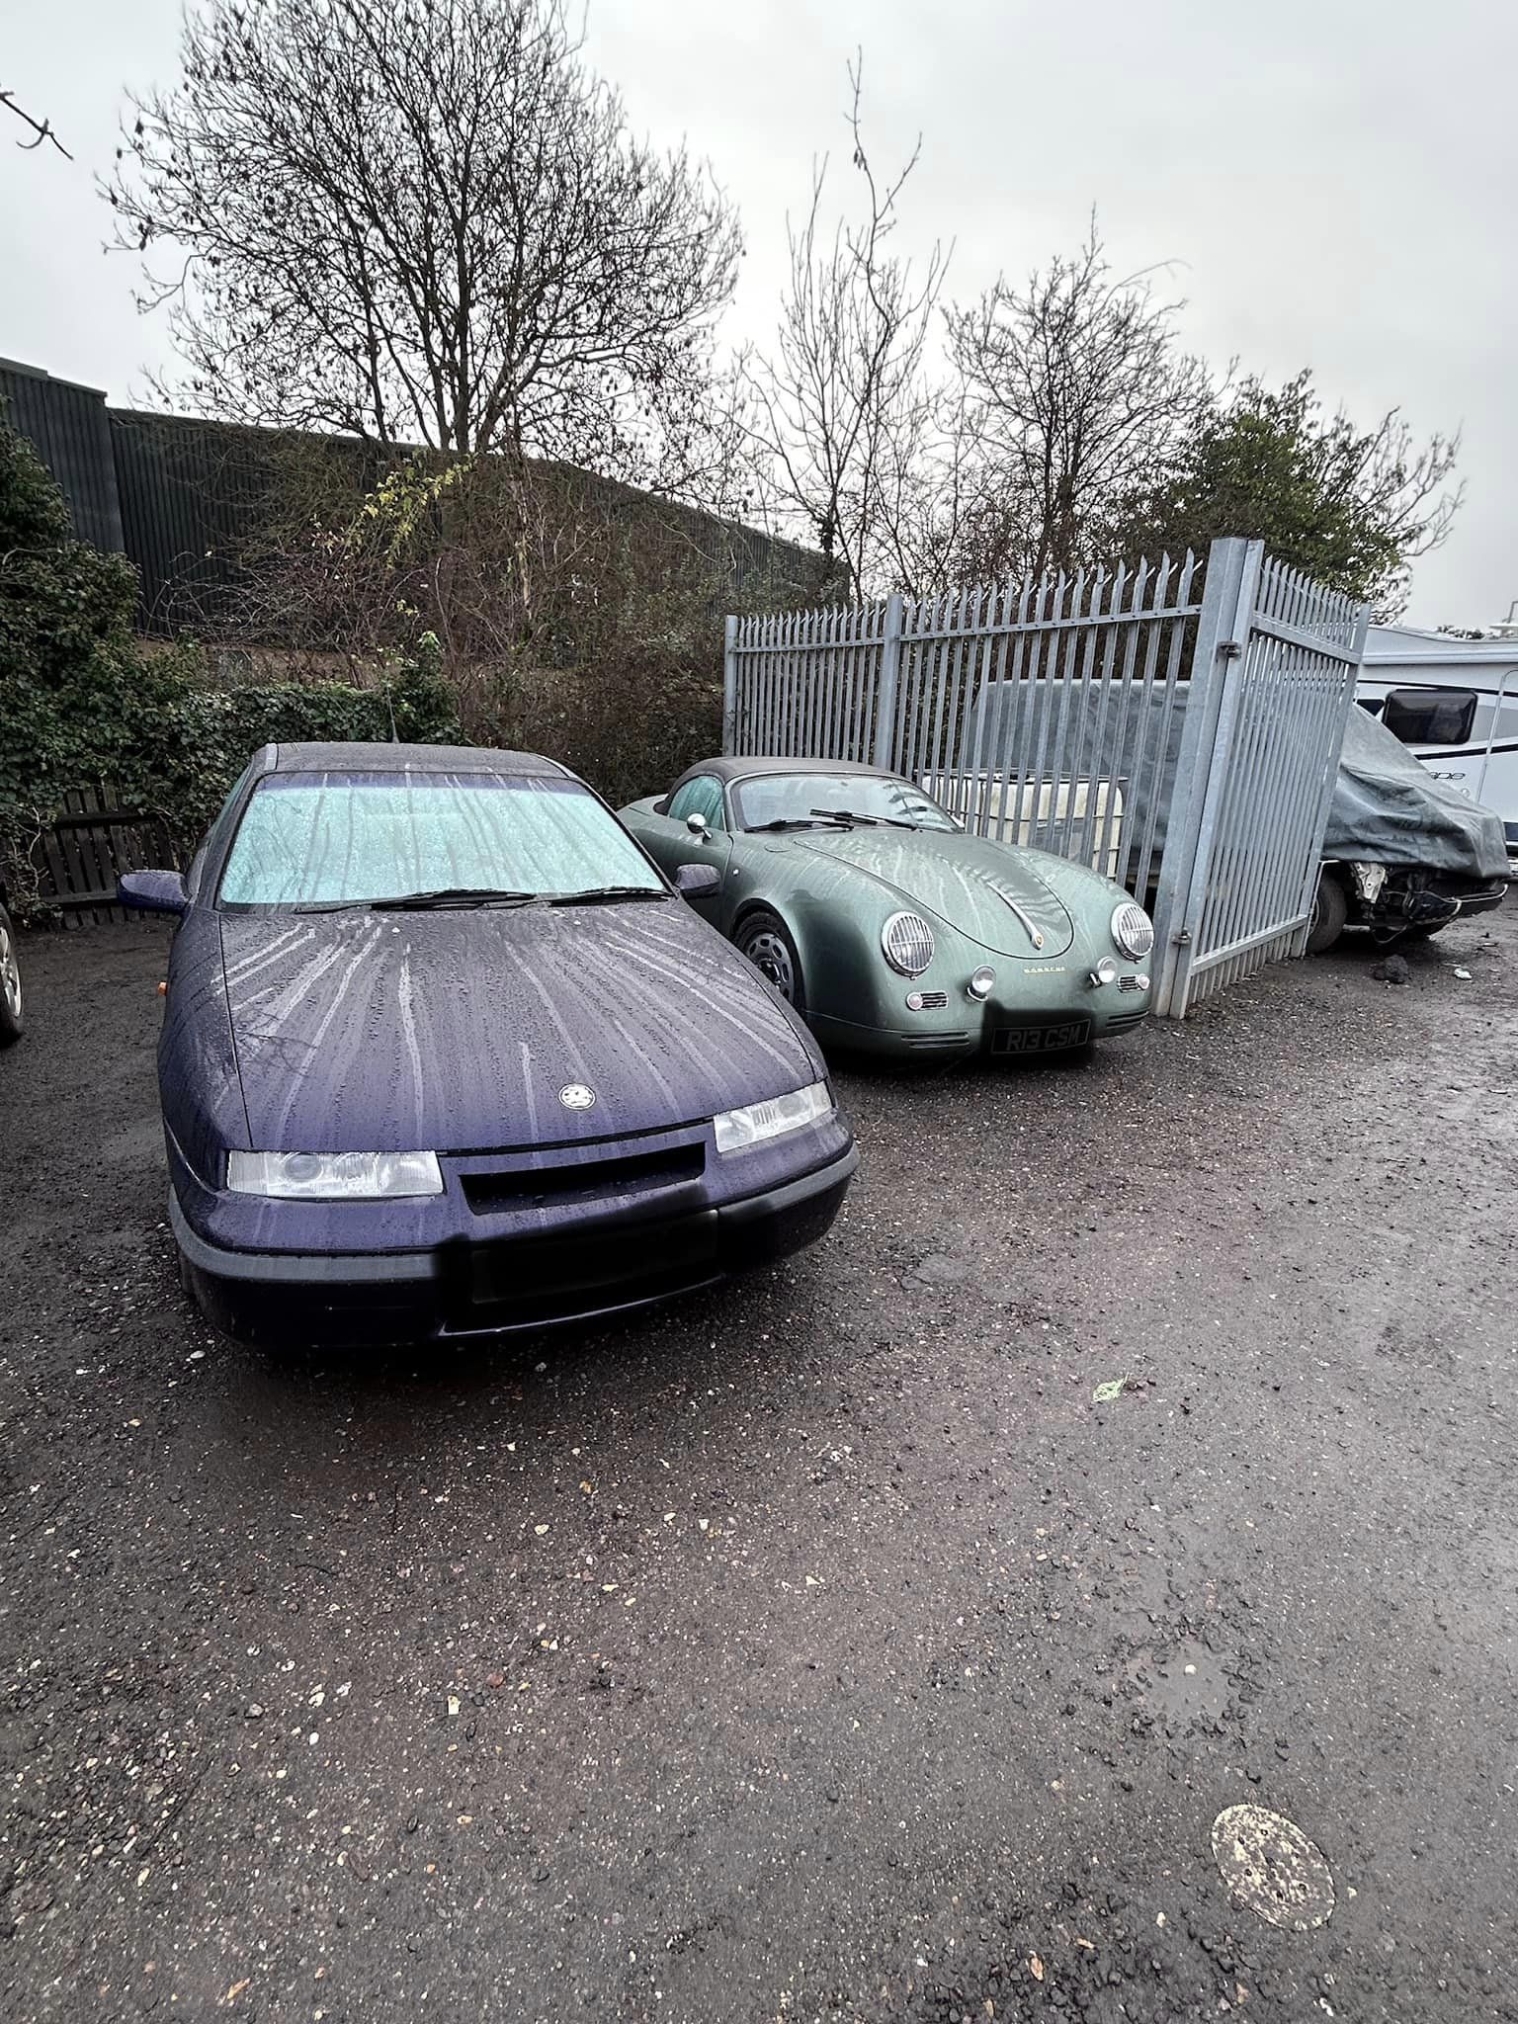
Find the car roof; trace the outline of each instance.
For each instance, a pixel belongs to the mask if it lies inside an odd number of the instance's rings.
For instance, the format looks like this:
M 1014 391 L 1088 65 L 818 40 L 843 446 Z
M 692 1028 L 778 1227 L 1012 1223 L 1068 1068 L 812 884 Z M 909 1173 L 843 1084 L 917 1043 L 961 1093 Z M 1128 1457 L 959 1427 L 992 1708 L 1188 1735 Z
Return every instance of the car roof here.
M 712 758 L 687 768 L 675 784 L 676 788 L 691 777 L 708 776 L 729 783 L 750 777 L 780 773 L 813 774 L 833 776 L 869 776 L 891 778 L 900 777 L 883 768 L 864 762 L 781 755 L 741 755 Z
M 345 771 L 441 773 L 486 773 L 495 775 L 574 777 L 565 766 L 538 754 L 470 746 L 389 742 L 297 742 L 266 746 L 259 755 L 259 773 Z

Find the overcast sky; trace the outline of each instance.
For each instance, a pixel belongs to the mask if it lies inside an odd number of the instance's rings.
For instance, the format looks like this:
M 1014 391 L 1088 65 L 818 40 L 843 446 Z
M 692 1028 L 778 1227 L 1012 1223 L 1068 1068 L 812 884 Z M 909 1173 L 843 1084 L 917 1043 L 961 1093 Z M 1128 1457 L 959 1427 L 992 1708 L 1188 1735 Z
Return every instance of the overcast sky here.
M 1417 566 L 1410 619 L 1422 624 L 1490 622 L 1518 598 L 1518 261 L 1513 220 L 1518 192 L 1518 9 L 1502 0 L 1088 0 L 1058 8 L 997 0 L 590 0 L 589 45 L 595 65 L 623 88 L 634 126 L 706 156 L 741 209 L 749 249 L 731 331 L 760 336 L 771 324 L 785 266 L 785 216 L 806 202 L 812 154 L 832 147 L 837 177 L 846 181 L 847 58 L 864 45 L 867 138 L 885 168 L 923 134 L 922 164 L 908 191 L 899 244 L 907 251 L 954 239 L 951 292 L 965 297 L 1077 245 L 1094 205 L 1116 264 L 1127 270 L 1171 260 L 1188 342 L 1212 358 L 1280 379 L 1309 364 L 1325 392 L 1366 423 L 1397 404 L 1420 431 L 1463 429 L 1467 502 L 1445 547 Z M 101 253 L 109 216 L 92 183 L 111 163 L 123 90 L 175 78 L 179 0 L 0 0 L 0 86 L 53 121 L 76 160 L 13 149 L 0 126 L 0 353 L 130 399 L 167 352 L 161 324 L 133 310 L 131 260 Z

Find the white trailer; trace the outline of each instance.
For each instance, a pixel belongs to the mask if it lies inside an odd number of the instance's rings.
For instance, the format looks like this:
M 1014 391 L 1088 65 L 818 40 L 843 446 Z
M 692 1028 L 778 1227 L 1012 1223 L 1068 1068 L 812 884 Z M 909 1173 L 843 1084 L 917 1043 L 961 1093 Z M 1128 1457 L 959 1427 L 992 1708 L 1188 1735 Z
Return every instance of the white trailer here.
M 1479 641 L 1401 627 L 1371 627 L 1356 693 L 1429 770 L 1501 816 L 1510 851 L 1518 851 L 1518 622 L 1512 618 Z

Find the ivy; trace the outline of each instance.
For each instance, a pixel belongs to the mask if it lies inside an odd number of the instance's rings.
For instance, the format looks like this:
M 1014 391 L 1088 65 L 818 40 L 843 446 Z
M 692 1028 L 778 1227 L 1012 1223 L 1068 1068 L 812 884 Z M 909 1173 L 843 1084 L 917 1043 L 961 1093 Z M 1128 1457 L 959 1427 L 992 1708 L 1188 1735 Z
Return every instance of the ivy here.
M 451 742 L 462 737 L 435 636 L 425 633 L 408 652 L 391 655 L 376 687 L 329 683 L 223 688 L 210 684 L 204 656 L 194 645 L 153 653 L 132 637 L 138 584 L 130 563 L 73 540 L 62 494 L 30 446 L 0 419 L 0 874 L 19 918 L 44 917 L 38 842 L 67 790 L 89 785 L 103 786 L 117 805 L 160 819 L 182 858 L 191 852 L 252 753 L 267 742 L 348 741 Z

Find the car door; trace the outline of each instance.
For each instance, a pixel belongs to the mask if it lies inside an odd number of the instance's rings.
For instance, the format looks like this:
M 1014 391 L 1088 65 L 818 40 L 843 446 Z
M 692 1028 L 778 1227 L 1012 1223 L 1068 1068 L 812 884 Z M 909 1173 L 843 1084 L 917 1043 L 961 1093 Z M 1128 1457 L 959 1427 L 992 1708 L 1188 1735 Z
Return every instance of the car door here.
M 639 837 L 671 879 L 683 864 L 707 865 L 716 870 L 723 883 L 715 893 L 690 901 L 705 919 L 725 928 L 725 885 L 733 840 L 727 828 L 722 783 L 712 775 L 697 775 L 685 781 L 670 798 L 662 815 L 651 813 L 639 827 Z M 690 817 L 700 815 L 705 826 L 699 833 L 690 826 Z

